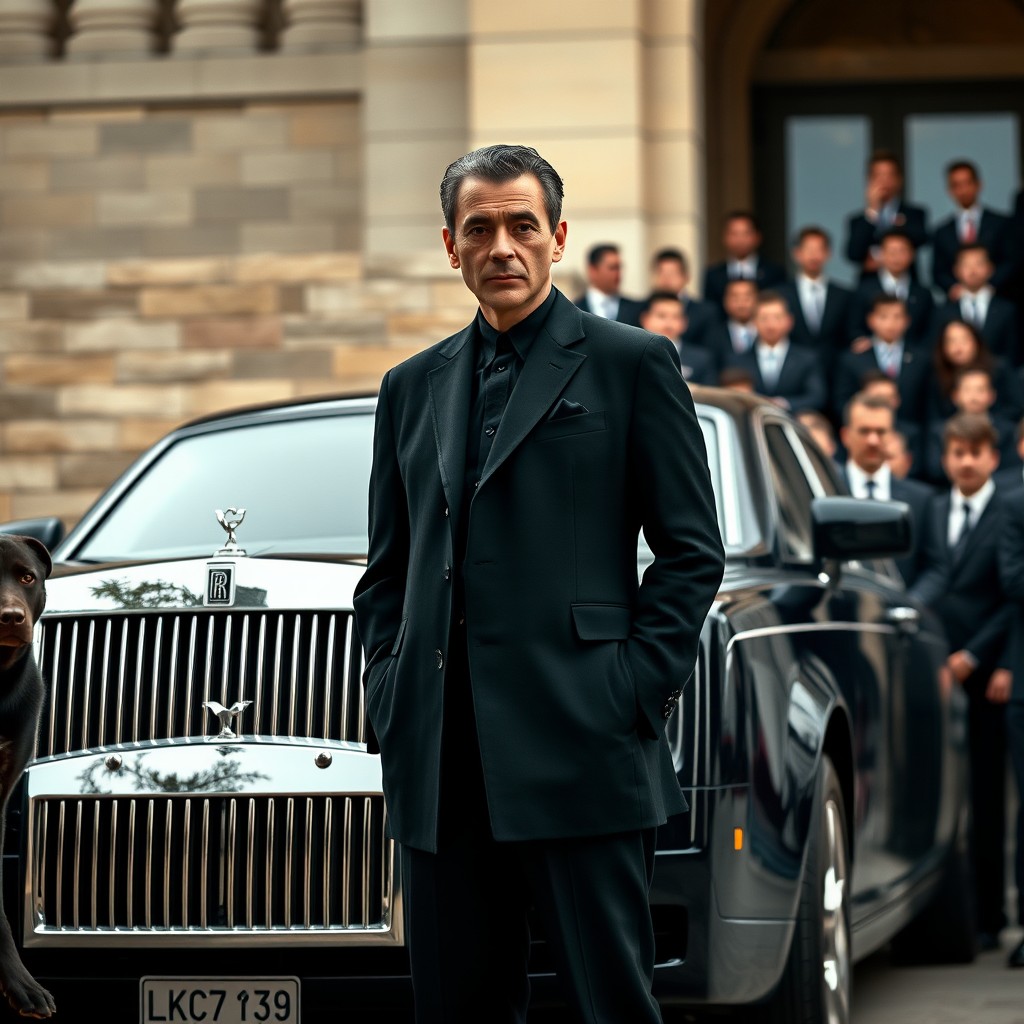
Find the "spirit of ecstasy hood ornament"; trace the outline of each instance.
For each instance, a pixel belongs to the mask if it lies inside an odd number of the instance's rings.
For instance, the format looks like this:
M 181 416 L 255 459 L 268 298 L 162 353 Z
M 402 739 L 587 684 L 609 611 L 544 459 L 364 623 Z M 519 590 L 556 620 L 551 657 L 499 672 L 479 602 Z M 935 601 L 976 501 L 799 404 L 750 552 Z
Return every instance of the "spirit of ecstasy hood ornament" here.
M 227 540 L 224 547 L 215 552 L 217 556 L 231 555 L 238 556 L 246 555 L 245 550 L 239 547 L 235 532 L 245 519 L 246 509 L 230 507 L 225 511 L 215 510 L 217 520 L 227 534 Z

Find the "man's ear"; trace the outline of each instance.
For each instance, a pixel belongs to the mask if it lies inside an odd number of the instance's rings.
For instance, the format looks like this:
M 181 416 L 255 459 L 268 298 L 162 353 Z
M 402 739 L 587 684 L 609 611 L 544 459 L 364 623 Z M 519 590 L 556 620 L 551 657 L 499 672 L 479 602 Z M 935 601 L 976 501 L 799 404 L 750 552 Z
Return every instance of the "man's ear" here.
M 563 220 L 557 226 L 554 233 L 555 243 L 555 247 L 552 256 L 552 262 L 559 262 L 563 257 L 565 248 L 567 232 L 567 222 Z
M 460 263 L 458 255 L 455 248 L 455 242 L 453 237 L 446 226 L 442 230 L 442 236 L 445 248 L 451 265 L 454 269 L 460 269 Z

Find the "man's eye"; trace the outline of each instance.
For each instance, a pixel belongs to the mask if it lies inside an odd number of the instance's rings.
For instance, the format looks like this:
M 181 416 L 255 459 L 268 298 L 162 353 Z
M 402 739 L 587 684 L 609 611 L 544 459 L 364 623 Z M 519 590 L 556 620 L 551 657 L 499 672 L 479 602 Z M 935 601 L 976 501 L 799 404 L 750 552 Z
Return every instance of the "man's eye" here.
M 20 578 L 20 582 L 24 585 L 29 585 L 35 581 L 35 576 L 30 573 L 24 573 Z

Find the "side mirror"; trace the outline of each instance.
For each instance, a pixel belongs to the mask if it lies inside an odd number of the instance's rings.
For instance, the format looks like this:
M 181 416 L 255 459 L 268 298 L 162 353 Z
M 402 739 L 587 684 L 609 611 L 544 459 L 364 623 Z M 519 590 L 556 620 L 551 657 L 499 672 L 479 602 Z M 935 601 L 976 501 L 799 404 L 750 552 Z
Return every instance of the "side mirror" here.
M 56 517 L 22 520 L 0 524 L 0 533 L 20 535 L 32 537 L 39 540 L 51 553 L 65 536 L 65 527 L 62 521 Z
M 840 561 L 903 556 L 911 550 L 913 542 L 913 524 L 909 506 L 905 502 L 839 497 L 815 498 L 811 504 L 814 551 L 816 559 Z

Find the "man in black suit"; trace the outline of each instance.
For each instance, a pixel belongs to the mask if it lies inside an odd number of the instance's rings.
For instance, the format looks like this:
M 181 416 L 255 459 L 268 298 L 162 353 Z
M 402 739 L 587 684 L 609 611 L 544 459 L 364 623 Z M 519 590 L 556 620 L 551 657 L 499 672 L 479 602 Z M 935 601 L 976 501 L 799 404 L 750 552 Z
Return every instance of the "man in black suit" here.
M 914 261 L 914 247 L 909 237 L 903 230 L 893 229 L 886 233 L 879 243 L 879 269 L 863 276 L 851 301 L 847 332 L 852 339 L 864 336 L 868 327 L 867 314 L 875 297 L 884 294 L 900 299 L 904 304 L 910 318 L 906 333 L 908 340 L 920 346 L 930 340 L 934 303 L 931 291 L 914 280 L 911 273 Z
M 391 831 L 401 848 L 407 939 L 418 1022 L 525 1021 L 528 998 L 529 906 L 536 908 L 573 1012 L 583 1021 L 660 1022 L 653 994 L 654 934 L 648 903 L 656 827 L 685 808 L 663 727 L 694 664 L 702 623 L 722 577 L 724 559 L 702 432 L 667 339 L 582 312 L 551 286 L 551 266 L 563 256 L 567 227 L 561 217 L 562 181 L 549 163 L 528 147 L 501 145 L 474 151 L 450 164 L 440 185 L 447 255 L 481 305 L 472 324 L 386 373 L 378 397 L 371 477 L 368 560 L 353 603 L 367 659 L 364 680 L 371 744 L 379 747 Z M 635 556 L 641 527 L 655 557 L 638 585 Z
M 827 389 L 818 357 L 813 351 L 790 344 L 790 336 L 793 320 L 785 300 L 778 292 L 767 291 L 760 294 L 754 321 L 758 337 L 751 349 L 732 358 L 729 364 L 746 370 L 753 378 L 756 391 L 781 407 L 795 413 L 807 410 L 821 411 L 827 403 Z
M 996 294 L 992 284 L 993 266 L 987 251 L 980 243 L 963 247 L 956 256 L 954 264 L 957 298 L 947 302 L 938 309 L 933 333 L 937 337 L 945 325 L 953 320 L 961 320 L 972 325 L 979 332 L 991 351 L 1010 365 L 1017 365 L 1020 361 L 1016 322 L 1017 312 L 1012 302 Z
M 737 279 L 753 280 L 758 291 L 777 287 L 786 281 L 786 273 L 782 267 L 763 260 L 759 253 L 762 237 L 759 225 L 754 215 L 747 211 L 735 211 L 728 214 L 724 222 L 722 242 L 726 257 L 723 261 L 709 266 L 704 273 L 703 294 L 704 300 L 724 310 L 724 299 L 727 282 Z
M 1006 713 L 1006 735 L 1017 788 L 1018 802 L 1016 823 L 1014 863 L 1017 894 L 1017 924 L 1024 924 L 1024 489 L 1005 498 L 1005 513 L 1000 558 L 1001 583 L 1007 598 L 1013 602 L 1010 623 L 1010 663 L 1012 671 L 1011 691 Z M 1011 952 L 1008 961 L 1010 967 L 1024 968 L 1024 939 Z
M 794 343 L 813 350 L 818 356 L 824 371 L 830 377 L 836 360 L 849 342 L 848 330 L 850 291 L 828 279 L 825 269 L 831 256 L 831 243 L 828 233 L 820 227 L 808 226 L 800 231 L 792 250 L 792 259 L 798 270 L 794 280 L 779 287 L 778 291 L 785 297 L 794 321 L 790 337 Z
M 846 403 L 840 436 L 847 455 L 843 470 L 852 497 L 873 500 L 897 500 L 905 502 L 910 506 L 913 523 L 913 548 L 908 554 L 896 560 L 897 567 L 908 586 L 913 584 L 930 560 L 921 535 L 933 494 L 932 488 L 917 481 L 895 479 L 887 462 L 889 437 L 893 429 L 894 415 L 889 403 L 881 397 L 856 394 Z
M 901 195 L 904 185 L 902 168 L 895 155 L 887 151 L 875 151 L 868 164 L 865 208 L 860 212 L 850 215 L 847 222 L 846 258 L 860 267 L 862 276 L 875 272 L 880 265 L 878 246 L 883 235 L 894 228 L 906 232 L 916 251 L 928 242 L 926 210 L 904 202 Z M 916 267 L 911 271 L 916 280 Z
M 707 331 L 720 320 L 721 312 L 710 303 L 693 298 L 688 291 L 691 278 L 688 259 L 681 250 L 674 248 L 663 248 L 656 253 L 652 261 L 652 292 L 671 292 L 677 295 L 682 303 L 686 321 L 685 342 L 705 346 Z
M 963 285 L 954 269 L 958 253 L 966 246 L 982 246 L 992 261 L 990 284 L 1001 293 L 1010 285 L 1014 271 L 1013 243 L 1010 218 L 980 204 L 979 199 L 982 185 L 977 166 L 968 160 L 956 160 L 946 167 L 947 188 L 956 205 L 957 212 L 935 228 L 932 240 L 933 261 L 932 268 L 932 282 L 954 302 L 960 299 Z
M 925 455 L 926 433 L 923 424 L 905 418 L 901 411 L 902 400 L 897 381 L 880 370 L 871 370 L 863 375 L 860 392 L 864 395 L 881 397 L 890 405 L 894 414 L 894 434 L 900 434 L 908 460 L 907 471 L 897 475 L 902 479 L 911 476 L 915 479 L 926 479 Z M 895 443 L 890 436 L 890 456 Z
M 622 296 L 620 292 L 622 273 L 622 261 L 618 246 L 605 243 L 591 247 L 587 255 L 587 289 L 576 301 L 576 305 L 585 311 L 607 319 L 632 326 L 639 326 L 639 318 L 643 308 L 643 302 Z
M 744 279 L 728 281 L 724 298 L 726 319 L 712 324 L 705 336 L 705 347 L 712 352 L 719 370 L 734 364 L 735 357 L 753 348 L 757 333 L 754 320 L 757 307 L 758 291 L 755 282 Z
M 924 421 L 931 373 L 928 353 L 908 345 L 906 335 L 909 319 L 903 301 L 880 292 L 873 300 L 867 318 L 871 339 L 856 351 L 852 349 L 844 353 L 837 364 L 835 394 L 837 407 L 842 408 L 861 388 L 866 375 L 871 371 L 881 371 L 896 381 L 899 389 L 903 419 L 919 423 Z
M 991 478 L 999 462 L 996 432 L 984 415 L 958 414 L 947 421 L 943 436 L 943 466 L 953 488 L 934 501 L 927 525 L 933 551 L 940 552 L 937 561 L 920 576 L 910 592 L 934 610 L 941 617 L 952 649 L 946 665 L 968 695 L 969 746 L 972 835 L 977 919 L 980 949 L 997 949 L 999 933 L 1006 924 L 1004 859 L 1006 791 L 1005 707 L 1011 684 L 1007 649 L 1011 608 L 1001 583 L 999 553 L 1006 522 L 1003 502 Z
M 690 384 L 714 386 L 717 379 L 717 368 L 712 354 L 707 350 L 687 340 L 687 322 L 682 303 L 675 291 L 655 292 L 649 297 L 645 311 L 641 315 L 641 325 L 645 331 L 667 337 L 673 344 L 683 378 Z

